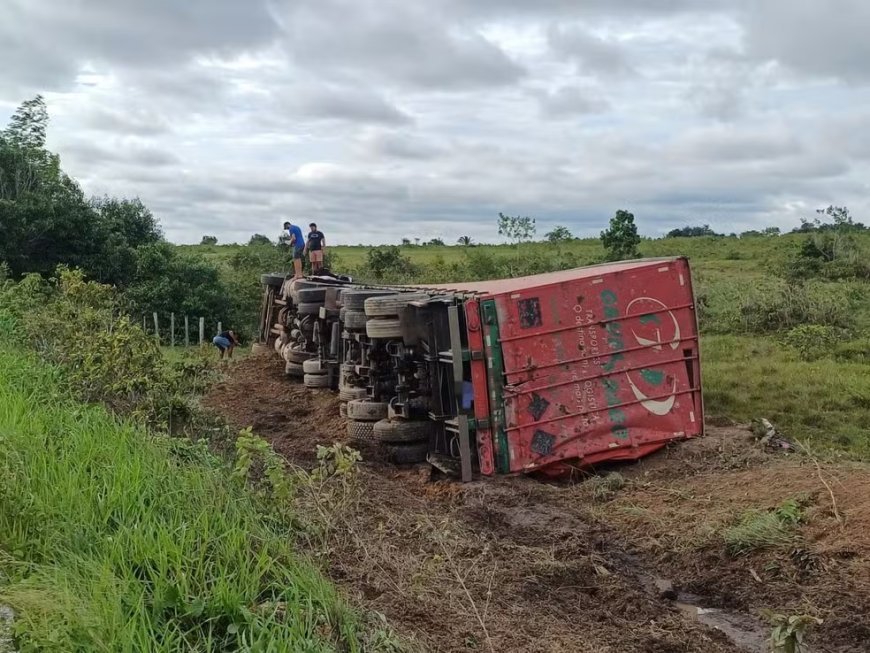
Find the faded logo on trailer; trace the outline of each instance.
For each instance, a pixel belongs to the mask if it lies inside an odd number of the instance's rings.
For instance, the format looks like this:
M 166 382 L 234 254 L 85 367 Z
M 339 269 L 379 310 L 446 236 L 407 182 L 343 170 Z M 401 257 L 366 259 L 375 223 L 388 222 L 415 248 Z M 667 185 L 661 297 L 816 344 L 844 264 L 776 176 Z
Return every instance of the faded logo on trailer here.
M 631 335 L 640 346 L 664 353 L 678 349 L 681 341 L 681 332 L 679 323 L 673 312 L 661 301 L 650 297 L 640 297 L 631 301 L 625 308 L 626 317 L 638 317 L 629 330 Z M 652 414 L 660 416 L 668 414 L 674 406 L 676 401 L 677 381 L 675 377 L 668 377 L 663 371 L 654 369 L 643 369 L 626 373 L 632 393 L 642 406 Z

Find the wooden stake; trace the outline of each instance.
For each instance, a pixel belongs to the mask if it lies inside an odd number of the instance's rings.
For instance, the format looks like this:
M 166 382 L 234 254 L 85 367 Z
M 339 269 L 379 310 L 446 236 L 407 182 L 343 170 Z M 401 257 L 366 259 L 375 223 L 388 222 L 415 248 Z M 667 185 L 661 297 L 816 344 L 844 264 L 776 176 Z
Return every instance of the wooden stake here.
M 154 333 L 156 338 L 157 338 L 158 342 L 160 341 L 159 326 L 158 319 L 158 314 L 157 312 L 153 312 Z
M 173 311 L 170 315 L 170 346 L 173 347 L 175 346 L 175 316 Z
M 204 341 L 205 335 L 205 331 L 204 318 L 200 316 L 199 321 L 199 344 L 202 345 Z
M 185 347 L 189 347 L 189 319 L 187 315 L 184 316 L 185 330 Z

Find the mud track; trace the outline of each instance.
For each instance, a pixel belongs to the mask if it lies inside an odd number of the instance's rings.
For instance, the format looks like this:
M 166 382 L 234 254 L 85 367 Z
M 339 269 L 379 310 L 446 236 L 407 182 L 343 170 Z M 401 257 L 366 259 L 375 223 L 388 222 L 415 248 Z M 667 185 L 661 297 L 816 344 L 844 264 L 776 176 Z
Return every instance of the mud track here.
M 341 516 L 341 536 L 335 538 L 326 560 L 327 574 L 364 608 L 383 613 L 393 627 L 428 651 L 668 653 L 762 651 L 769 628 L 759 615 L 764 608 L 788 614 L 810 614 L 825 620 L 809 636 L 811 652 L 870 652 L 870 472 L 865 464 L 817 464 L 805 456 L 764 451 L 743 428 L 710 426 L 706 438 L 677 445 L 636 464 L 617 468 L 627 484 L 611 492 L 602 492 L 596 480 L 556 484 L 528 478 L 483 479 L 466 485 L 433 476 L 427 466 L 401 469 L 375 463 L 364 464 L 361 495 L 354 509 Z M 314 446 L 346 440 L 335 395 L 327 391 L 313 392 L 284 378 L 281 364 L 271 358 L 251 358 L 238 363 L 204 401 L 238 428 L 251 426 L 289 460 L 302 466 L 314 464 Z M 771 510 L 788 498 L 800 500 L 804 516 L 791 543 L 739 556 L 727 554 L 722 533 L 745 509 Z

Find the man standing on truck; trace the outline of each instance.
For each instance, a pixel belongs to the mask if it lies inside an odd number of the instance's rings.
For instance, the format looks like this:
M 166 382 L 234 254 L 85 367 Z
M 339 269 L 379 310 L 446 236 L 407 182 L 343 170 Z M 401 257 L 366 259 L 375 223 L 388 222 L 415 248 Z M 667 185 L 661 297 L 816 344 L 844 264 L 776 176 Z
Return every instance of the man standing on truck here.
M 298 279 L 303 277 L 302 265 L 303 257 L 303 253 L 306 245 L 305 240 L 300 227 L 292 224 L 288 220 L 282 225 L 291 237 L 290 244 L 293 253 L 294 277 Z
M 322 271 L 325 251 L 325 238 L 323 233 L 318 230 L 316 223 L 309 223 L 310 230 L 307 241 L 305 246 L 305 250 L 308 254 L 312 269 L 312 274 L 317 274 Z

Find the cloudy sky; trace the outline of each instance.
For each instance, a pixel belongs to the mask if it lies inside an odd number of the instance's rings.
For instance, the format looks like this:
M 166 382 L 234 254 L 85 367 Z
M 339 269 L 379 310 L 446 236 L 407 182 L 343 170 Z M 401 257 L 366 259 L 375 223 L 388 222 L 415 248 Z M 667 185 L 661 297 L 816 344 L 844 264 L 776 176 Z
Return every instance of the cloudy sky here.
M 870 2 L 863 0 L 239 0 L 4 0 L 0 35 L 0 125 L 21 101 L 42 92 L 50 109 L 49 147 L 60 153 L 64 167 L 89 193 L 141 197 L 160 218 L 167 236 L 175 242 L 197 242 L 207 233 L 224 242 L 245 241 L 254 231 L 276 236 L 284 219 L 316 220 L 332 243 L 398 242 L 402 237 L 495 240 L 497 211 L 537 217 L 540 234 L 561 223 L 579 235 L 596 235 L 617 208 L 634 211 L 641 232 L 654 236 L 676 226 L 705 223 L 727 232 L 772 225 L 790 228 L 822 206 L 845 203 L 859 220 L 868 221 L 870 168 Z

